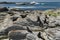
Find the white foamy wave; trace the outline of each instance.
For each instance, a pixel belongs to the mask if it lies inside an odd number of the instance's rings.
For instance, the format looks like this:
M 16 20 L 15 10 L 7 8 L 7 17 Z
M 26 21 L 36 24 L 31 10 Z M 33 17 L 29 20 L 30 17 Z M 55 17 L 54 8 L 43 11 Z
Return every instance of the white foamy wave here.
M 21 6 L 19 7 L 13 7 L 16 8 L 37 8 L 33 6 L 29 6 L 23 7 L 25 6 Z

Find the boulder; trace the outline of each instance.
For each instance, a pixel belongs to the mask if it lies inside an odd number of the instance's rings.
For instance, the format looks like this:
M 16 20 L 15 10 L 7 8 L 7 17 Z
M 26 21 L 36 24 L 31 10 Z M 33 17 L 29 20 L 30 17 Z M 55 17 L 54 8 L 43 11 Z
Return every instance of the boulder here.
M 22 40 L 20 39 L 26 39 L 27 33 L 21 32 L 25 30 L 13 30 L 9 32 L 8 35 L 9 39 L 15 40 L 13 39 L 20 40 L 18 39 Z

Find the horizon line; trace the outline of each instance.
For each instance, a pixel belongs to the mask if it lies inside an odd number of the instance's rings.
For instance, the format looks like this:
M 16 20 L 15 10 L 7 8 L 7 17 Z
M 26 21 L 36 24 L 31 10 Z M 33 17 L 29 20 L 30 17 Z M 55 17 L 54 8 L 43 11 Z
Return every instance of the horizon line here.
M 0 1 L 3 2 L 10 2 L 8 1 Z M 12 2 L 14 1 L 9 1 Z M 33 2 L 32 0 L 31 2 Z M 35 0 L 35 2 L 36 2 L 36 1 Z

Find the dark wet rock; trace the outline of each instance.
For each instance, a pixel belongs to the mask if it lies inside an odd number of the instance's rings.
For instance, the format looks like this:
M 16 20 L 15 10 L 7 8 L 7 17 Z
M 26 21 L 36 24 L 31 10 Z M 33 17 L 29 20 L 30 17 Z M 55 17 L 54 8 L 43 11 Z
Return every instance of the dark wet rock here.
M 50 22 L 46 20 L 49 19 L 49 16 L 48 18 L 46 14 L 45 17 L 44 24 L 48 24 Z
M 40 31 L 37 36 L 39 37 L 37 38 L 42 38 L 40 39 L 45 40 L 41 35 Z
M 14 13 L 10 11 L 7 13 L 11 16 L 12 16 L 16 13 Z
M 24 15 L 19 15 L 23 18 L 27 17 L 28 14 Z
M 4 31 L 1 31 L 0 34 L 0 36 L 5 35 L 6 35 Z
M 18 17 L 12 17 L 12 19 L 11 17 L 12 21 L 17 21 Z
M 2 8 L 0 8 L 0 12 L 3 12 L 8 11 L 8 8 L 4 7 Z
M 40 21 L 40 17 L 38 15 L 37 17 L 37 22 L 39 22 Z
M 48 24 L 49 23 L 45 17 L 44 24 Z
M 28 28 L 27 26 L 27 31 L 31 33 L 34 33 Z
M 37 16 L 37 22 L 38 22 L 40 27 L 43 27 L 43 24 L 39 16 Z

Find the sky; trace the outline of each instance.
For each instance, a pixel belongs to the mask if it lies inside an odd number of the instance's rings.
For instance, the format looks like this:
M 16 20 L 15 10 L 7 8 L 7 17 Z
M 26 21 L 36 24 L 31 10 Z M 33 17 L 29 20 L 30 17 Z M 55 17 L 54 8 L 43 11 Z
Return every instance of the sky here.
M 29 2 L 33 1 L 40 2 L 60 2 L 60 0 L 0 0 L 0 2 L 6 1 L 11 2 Z

